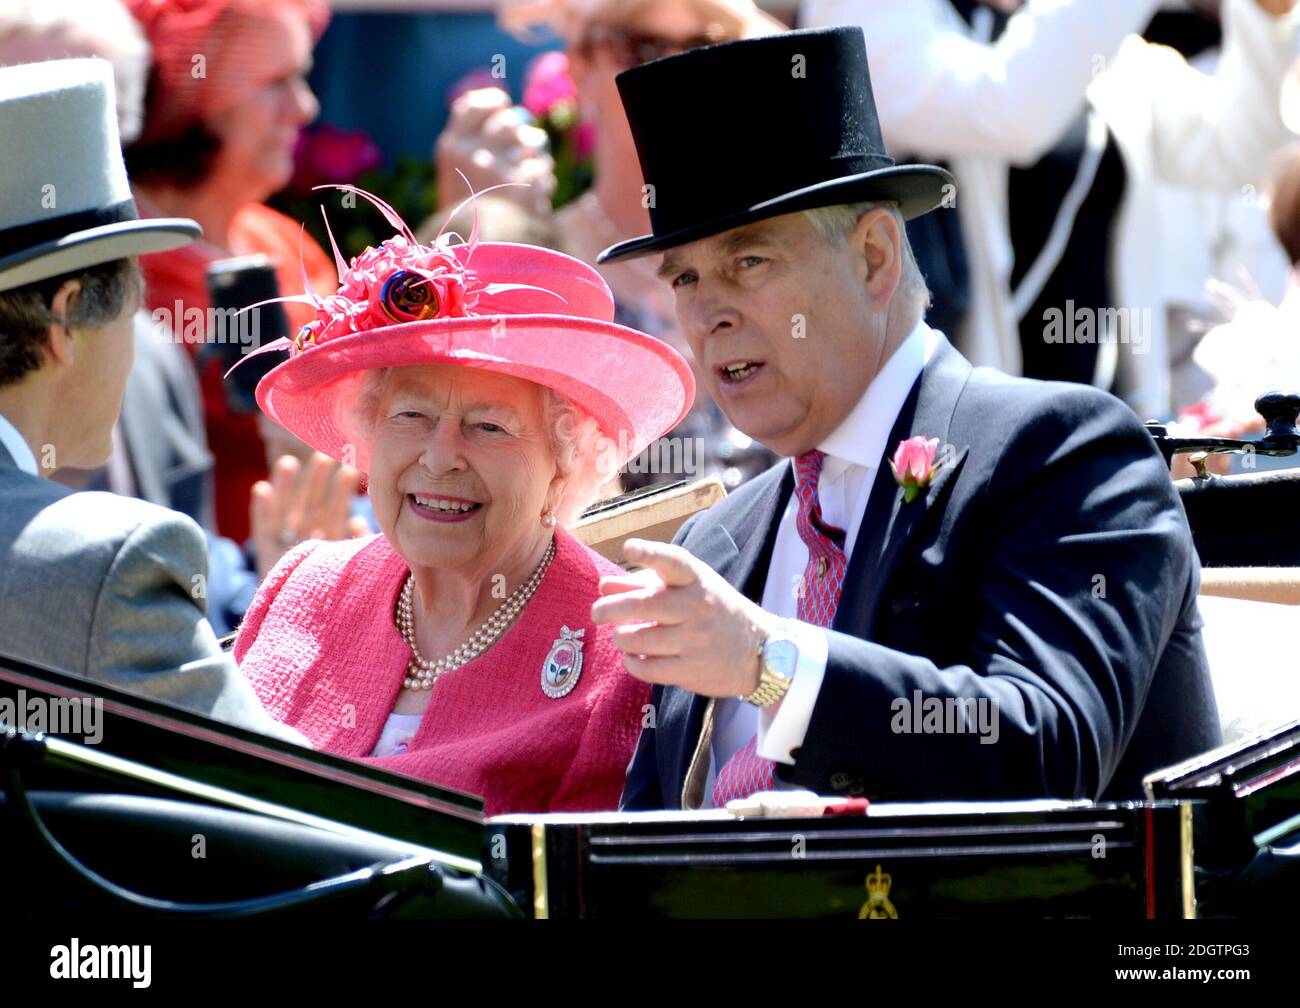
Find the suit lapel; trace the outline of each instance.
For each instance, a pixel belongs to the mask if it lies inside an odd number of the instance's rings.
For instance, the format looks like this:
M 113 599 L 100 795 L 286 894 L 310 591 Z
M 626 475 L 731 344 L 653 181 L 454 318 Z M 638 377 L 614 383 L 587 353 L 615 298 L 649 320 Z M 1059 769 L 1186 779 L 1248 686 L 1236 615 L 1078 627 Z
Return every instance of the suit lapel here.
M 952 443 L 951 423 L 956 404 L 972 370 L 970 364 L 943 338 L 911 390 L 894 425 L 870 493 L 864 519 L 846 571 L 844 585 L 832 629 L 869 640 L 885 588 L 907 542 L 939 508 L 943 500 L 945 487 L 964 461 L 970 445 Z M 908 504 L 888 464 L 898 443 L 916 435 L 940 439 L 938 460 L 948 460 L 936 473 L 929 487 Z
M 755 479 L 764 481 L 753 506 L 744 513 L 744 525 L 729 529 L 718 523 L 711 523 L 692 544 L 692 552 L 753 601 L 761 603 L 781 512 L 793 489 L 793 468 L 787 460 Z M 672 780 L 681 781 L 679 808 L 698 808 L 703 799 L 703 790 L 707 775 L 717 700 L 674 688 L 665 692 L 665 703 L 672 702 L 689 702 L 685 720 L 687 739 L 695 739 L 685 764 L 676 769 Z M 673 747 L 673 752 L 683 752 L 687 747 Z
M 866 513 L 846 572 L 843 593 L 831 628 L 863 638 L 869 637 L 884 589 L 908 541 L 941 506 L 945 488 L 965 460 L 969 444 L 951 444 L 951 423 L 956 404 L 970 374 L 972 366 L 943 338 L 913 387 L 893 427 L 868 500 Z M 752 600 L 761 604 L 781 513 L 793 491 L 793 466 L 788 460 L 756 479 L 765 481 L 751 506 L 727 527 L 713 522 L 692 541 L 692 552 Z M 695 808 L 702 799 L 717 701 L 671 687 L 663 696 L 667 724 L 685 724 L 684 744 L 668 748 L 683 761 L 672 769 L 671 781 L 680 782 L 679 808 Z M 907 504 L 887 462 L 899 442 L 915 435 L 940 438 L 940 458 L 947 458 L 926 491 Z M 677 705 L 686 706 L 683 718 Z
M 753 601 L 760 602 L 765 588 L 767 571 L 774 546 L 780 513 L 793 490 L 793 471 L 787 459 L 754 479 L 760 486 L 751 506 L 741 514 L 737 514 L 728 527 L 719 522 L 711 522 L 692 538 L 691 552 Z

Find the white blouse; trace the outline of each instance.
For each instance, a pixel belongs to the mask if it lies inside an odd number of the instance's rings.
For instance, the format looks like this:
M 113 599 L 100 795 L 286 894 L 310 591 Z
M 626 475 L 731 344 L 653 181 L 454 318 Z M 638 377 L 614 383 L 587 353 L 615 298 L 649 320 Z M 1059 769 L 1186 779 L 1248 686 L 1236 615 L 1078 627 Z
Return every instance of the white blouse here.
M 423 716 L 422 714 L 405 714 L 391 713 L 388 718 L 371 755 L 376 757 L 400 754 L 408 749 L 418 729 Z

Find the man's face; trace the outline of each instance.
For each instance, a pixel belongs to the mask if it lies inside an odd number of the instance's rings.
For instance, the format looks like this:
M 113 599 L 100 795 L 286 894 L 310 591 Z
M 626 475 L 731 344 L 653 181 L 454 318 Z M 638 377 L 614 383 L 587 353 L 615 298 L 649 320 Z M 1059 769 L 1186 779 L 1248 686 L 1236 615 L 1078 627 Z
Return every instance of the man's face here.
M 868 284 L 872 255 L 853 238 L 841 248 L 827 242 L 801 212 L 751 224 L 668 250 L 658 272 L 674 289 L 678 319 L 699 364 L 707 389 L 735 426 L 782 455 L 795 455 L 813 448 L 846 418 L 881 366 L 885 340 L 885 311 L 893 286 L 882 298 L 878 283 Z
M 134 354 L 134 318 L 139 296 L 133 292 L 117 318 L 101 326 L 76 329 L 76 356 L 73 366 L 76 398 L 80 400 L 78 409 L 68 411 L 69 418 L 76 427 L 66 441 L 67 448 L 61 451 L 56 465 L 83 468 L 94 468 L 104 464 L 112 452 L 112 431 L 120 413 Z

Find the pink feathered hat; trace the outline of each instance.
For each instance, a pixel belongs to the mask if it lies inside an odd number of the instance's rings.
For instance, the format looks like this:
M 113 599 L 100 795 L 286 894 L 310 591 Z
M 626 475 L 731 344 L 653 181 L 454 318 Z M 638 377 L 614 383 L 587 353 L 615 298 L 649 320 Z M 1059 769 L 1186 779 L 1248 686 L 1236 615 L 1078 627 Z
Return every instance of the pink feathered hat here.
M 334 246 L 341 281 L 338 293 L 322 299 L 309 293 L 282 299 L 314 304 L 318 316 L 291 340 L 279 340 L 256 352 L 288 348 L 291 356 L 260 380 L 255 396 L 265 414 L 314 448 L 368 472 L 368 445 L 356 443 L 346 417 L 367 370 L 391 367 L 443 364 L 482 369 L 535 382 L 564 396 L 592 417 L 615 446 L 619 466 L 680 423 L 693 403 L 695 384 L 688 364 L 681 355 L 656 337 L 614 323 L 614 302 L 608 286 L 594 268 L 566 254 L 525 244 L 477 242 L 477 229 L 468 242 L 440 235 L 432 245 L 420 245 L 392 208 L 361 190 L 339 186 L 373 201 L 400 233 L 345 264 Z

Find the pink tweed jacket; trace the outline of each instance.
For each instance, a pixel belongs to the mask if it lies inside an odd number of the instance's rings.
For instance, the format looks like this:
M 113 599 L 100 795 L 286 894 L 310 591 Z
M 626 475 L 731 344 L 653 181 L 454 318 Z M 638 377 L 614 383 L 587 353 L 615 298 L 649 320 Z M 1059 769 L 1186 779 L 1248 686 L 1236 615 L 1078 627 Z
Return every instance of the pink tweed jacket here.
M 439 678 L 409 750 L 381 758 L 370 756 L 399 694 L 411 653 L 393 622 L 394 607 L 409 567 L 382 536 L 339 542 L 306 542 L 285 556 L 262 585 L 239 630 L 233 654 L 272 717 L 303 732 L 315 747 L 485 798 L 486 814 L 616 809 L 651 689 L 626 673 L 608 627 L 595 627 L 589 619 L 600 576 L 620 570 L 558 528 L 553 562 L 521 616 L 485 654 Z M 542 665 L 563 626 L 583 631 L 582 668 L 577 686 L 564 698 L 550 699 L 541 688 Z

